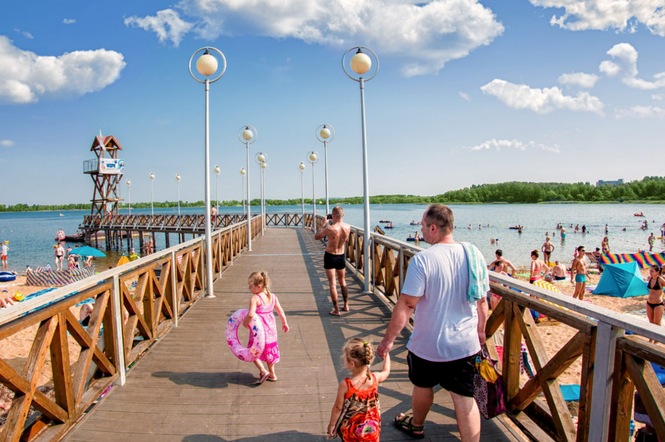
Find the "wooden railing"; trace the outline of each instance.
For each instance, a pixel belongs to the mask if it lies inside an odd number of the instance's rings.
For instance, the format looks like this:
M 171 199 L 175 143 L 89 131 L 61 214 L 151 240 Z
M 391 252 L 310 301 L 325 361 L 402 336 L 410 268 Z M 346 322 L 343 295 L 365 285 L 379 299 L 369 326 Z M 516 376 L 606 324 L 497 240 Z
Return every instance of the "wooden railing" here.
M 56 440 L 73 425 L 112 383 L 124 385 L 126 370 L 172 326 L 177 326 L 178 318 L 205 293 L 205 247 L 203 236 L 178 245 L 25 301 L 2 311 L 0 318 L 0 343 L 21 332 L 21 339 L 32 339 L 32 344 L 24 364 L 16 356 L 12 359 L 0 354 L 0 383 L 15 393 L 5 424 L 0 427 L 0 441 L 45 441 Z M 247 248 L 247 222 L 242 222 L 212 233 L 212 257 L 215 280 Z M 70 309 L 79 303 L 96 297 L 88 327 L 84 327 Z M 50 369 L 52 373 L 46 393 L 38 388 L 40 377 Z M 252 219 L 252 237 L 261 234 L 261 217 Z
M 89 215 L 85 216 L 81 228 L 92 230 L 144 230 L 167 231 L 175 232 L 184 230 L 188 232 L 203 232 L 205 227 L 205 215 L 150 215 L 146 214 L 126 215 L 119 215 L 93 216 Z M 213 230 L 218 229 L 242 222 L 247 220 L 247 215 L 237 214 L 222 214 L 211 216 L 211 225 Z
M 532 440 L 542 440 L 545 435 L 557 441 L 617 442 L 629 440 L 634 391 L 638 392 L 660 440 L 665 440 L 665 394 L 650 363 L 665 367 L 665 353 L 660 346 L 648 343 L 647 338 L 665 344 L 663 328 L 635 318 L 549 291 L 518 280 L 490 272 L 491 291 L 503 297 L 488 320 L 486 328 L 488 348 L 493 358 L 498 359 L 495 341 L 503 331 L 503 357 L 499 362 L 502 373 L 508 415 Z M 391 306 L 399 298 L 410 259 L 422 248 L 372 232 L 371 236 L 372 264 L 371 283 L 374 291 Z M 548 353 L 541 331 L 549 329 L 536 326 L 530 311 L 538 312 L 567 326 L 571 337 L 558 351 Z M 576 424 L 563 397 L 558 378 L 580 359 L 579 372 L 580 395 Z M 363 279 L 364 230 L 353 226 L 346 245 L 347 265 Z M 522 341 L 526 344 L 527 360 L 532 367 L 532 373 L 521 373 Z M 317 227 L 326 221 L 317 216 Z M 628 331 L 632 336 L 623 336 Z

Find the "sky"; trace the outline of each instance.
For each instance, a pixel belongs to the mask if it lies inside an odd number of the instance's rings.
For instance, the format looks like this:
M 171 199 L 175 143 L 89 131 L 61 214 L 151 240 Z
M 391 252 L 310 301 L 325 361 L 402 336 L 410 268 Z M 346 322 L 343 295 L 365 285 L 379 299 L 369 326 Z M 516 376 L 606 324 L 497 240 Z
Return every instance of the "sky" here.
M 92 198 L 93 182 L 83 171 L 83 162 L 95 156 L 89 149 L 98 133 L 117 137 L 133 202 L 151 200 L 150 172 L 154 172 L 154 201 L 176 201 L 178 189 L 184 201 L 204 200 L 204 86 L 189 76 L 188 61 L 197 50 L 211 45 L 225 54 L 227 66 L 223 76 L 210 86 L 210 135 L 211 199 L 241 199 L 241 168 L 246 166 L 246 147 L 237 137 L 246 124 L 256 128 L 257 139 L 250 147 L 251 198 L 259 196 L 257 152 L 267 153 L 266 198 L 301 198 L 300 162 L 314 149 L 322 158 L 314 167 L 316 199 L 324 198 L 324 147 L 315 134 L 320 124 L 332 125 L 336 137 L 327 145 L 330 197 L 360 196 L 363 192 L 362 139 L 359 83 L 346 77 L 341 63 L 344 53 L 355 46 L 368 46 L 378 57 L 371 70 L 376 76 L 364 84 L 370 194 L 434 195 L 478 184 L 511 181 L 560 182 L 591 182 L 661 175 L 665 157 L 665 0 L 275 0 L 85 1 L 5 0 L 0 7 L 0 205 L 88 203 Z M 304 171 L 306 198 L 312 195 L 312 166 Z M 217 179 L 212 169 L 216 164 L 222 169 Z M 126 184 L 119 191 L 127 198 Z

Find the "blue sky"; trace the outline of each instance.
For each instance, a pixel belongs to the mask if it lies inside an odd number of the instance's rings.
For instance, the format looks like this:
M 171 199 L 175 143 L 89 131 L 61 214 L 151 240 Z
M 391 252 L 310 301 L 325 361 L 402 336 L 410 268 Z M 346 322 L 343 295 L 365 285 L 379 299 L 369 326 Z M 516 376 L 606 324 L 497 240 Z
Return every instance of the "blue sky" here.
M 331 196 L 362 196 L 362 167 L 359 86 L 344 75 L 340 61 L 345 51 L 358 44 L 372 48 L 380 58 L 380 71 L 365 87 L 371 194 L 408 194 L 431 195 L 476 184 L 517 180 L 568 182 L 642 178 L 648 175 L 662 175 L 665 108 L 665 0 L 442 0 L 427 2 L 396 0 L 243 0 L 181 0 L 176 3 L 156 1 L 40 1 L 32 2 L 4 1 L 0 10 L 0 166 L 2 204 L 64 204 L 90 201 L 93 188 L 90 177 L 82 173 L 82 161 L 94 157 L 89 150 L 96 134 L 115 135 L 124 149 L 125 179 L 132 179 L 131 201 L 150 201 L 150 172 L 155 172 L 155 201 L 176 200 L 176 173 L 181 174 L 180 195 L 185 202 L 204 199 L 204 88 L 190 77 L 186 62 L 202 46 L 215 46 L 226 55 L 228 66 L 223 78 L 210 87 L 210 166 L 220 165 L 219 197 L 224 200 L 241 198 L 240 168 L 245 166 L 245 148 L 236 137 L 240 127 L 251 123 L 259 133 L 250 153 L 267 152 L 269 165 L 266 175 L 267 198 L 300 198 L 300 173 L 297 166 L 311 149 L 323 153 L 323 145 L 315 138 L 315 129 L 324 122 L 333 126 L 337 134 L 328 147 Z M 317 197 L 324 195 L 322 160 L 316 166 Z M 258 167 L 252 162 L 252 196 L 258 196 Z M 311 167 L 305 171 L 306 195 L 311 195 Z M 212 198 L 215 194 L 215 175 L 211 174 Z

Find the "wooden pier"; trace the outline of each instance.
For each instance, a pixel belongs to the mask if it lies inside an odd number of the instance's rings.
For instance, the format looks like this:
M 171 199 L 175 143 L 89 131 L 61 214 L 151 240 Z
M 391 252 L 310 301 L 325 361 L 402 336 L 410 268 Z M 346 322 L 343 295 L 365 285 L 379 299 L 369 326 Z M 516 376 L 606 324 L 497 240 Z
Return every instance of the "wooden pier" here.
M 273 214 L 252 219 L 253 251 L 248 251 L 247 222 L 233 224 L 216 231 L 211 235 L 215 298 L 202 298 L 206 286 L 202 236 L 3 310 L 0 320 L 0 341 L 11 338 L 18 332 L 35 329 L 32 347 L 21 366 L 0 354 L 0 382 L 15 393 L 6 422 L 0 429 L 0 441 L 109 440 L 175 440 L 182 441 L 323 440 L 337 382 L 345 376 L 339 356 L 342 344 L 350 337 L 363 336 L 377 343 L 383 335 L 393 303 L 398 299 L 410 259 L 419 249 L 412 244 L 372 235 L 371 294 L 362 294 L 365 232 L 353 226 L 346 250 L 352 313 L 330 317 L 327 283 L 322 267 L 323 244 L 313 240 L 311 225 L 321 226 L 325 219 L 291 214 Z M 665 440 L 665 395 L 650 363 L 665 366 L 665 353 L 660 345 L 648 344 L 647 338 L 665 344 L 663 328 L 490 272 L 492 291 L 504 297 L 489 319 L 486 329 L 490 354 L 496 354 L 495 334 L 503 333 L 502 379 L 508 413 L 483 424 L 483 440 L 520 440 L 520 433 L 533 441 L 628 441 L 634 391 L 638 392 L 660 440 Z M 224 327 L 230 313 L 248 304 L 247 275 L 253 270 L 267 270 L 273 279 L 273 287 L 285 308 L 292 331 L 279 337 L 282 360 L 277 366 L 279 381 L 255 387 L 256 368 L 233 357 L 225 344 Z M 382 440 L 410 440 L 390 425 L 395 414 L 409 410 L 411 387 L 404 364 L 406 331 L 393 349 L 393 373 L 380 388 L 383 421 Z M 456 440 L 458 436 L 448 393 L 439 390 L 425 427 L 428 440 Z M 530 310 L 541 312 L 571 328 L 573 337 L 554 354 L 546 353 L 540 331 L 531 319 Z M 557 379 L 577 358 L 582 360 L 581 391 L 575 418 L 563 400 Z M 77 303 L 97 297 L 90 323 L 85 330 L 69 310 Z M 524 340 L 534 373 L 520 374 L 520 345 Z M 52 372 L 50 395 L 37 388 L 42 371 Z M 72 347 L 81 347 L 75 359 L 70 359 Z M 270 227 L 261 235 L 261 222 Z

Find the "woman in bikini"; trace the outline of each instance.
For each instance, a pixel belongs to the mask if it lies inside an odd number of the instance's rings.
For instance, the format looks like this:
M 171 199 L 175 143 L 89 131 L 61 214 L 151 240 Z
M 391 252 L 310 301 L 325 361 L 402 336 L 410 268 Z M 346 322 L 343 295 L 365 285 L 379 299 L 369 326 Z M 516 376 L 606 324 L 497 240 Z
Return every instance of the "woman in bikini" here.
M 646 312 L 649 322 L 657 325 L 661 325 L 661 321 L 665 307 L 663 300 L 663 289 L 665 286 L 665 280 L 662 275 L 660 267 L 656 265 L 652 265 L 649 270 L 649 280 L 647 284 L 649 290 L 649 294 L 646 302 L 647 306 Z
M 532 284 L 536 281 L 543 279 L 543 274 L 547 273 L 549 268 L 543 261 L 539 260 L 539 254 L 538 250 L 534 250 L 531 252 L 532 264 L 531 262 L 530 275 L 529 282 Z

